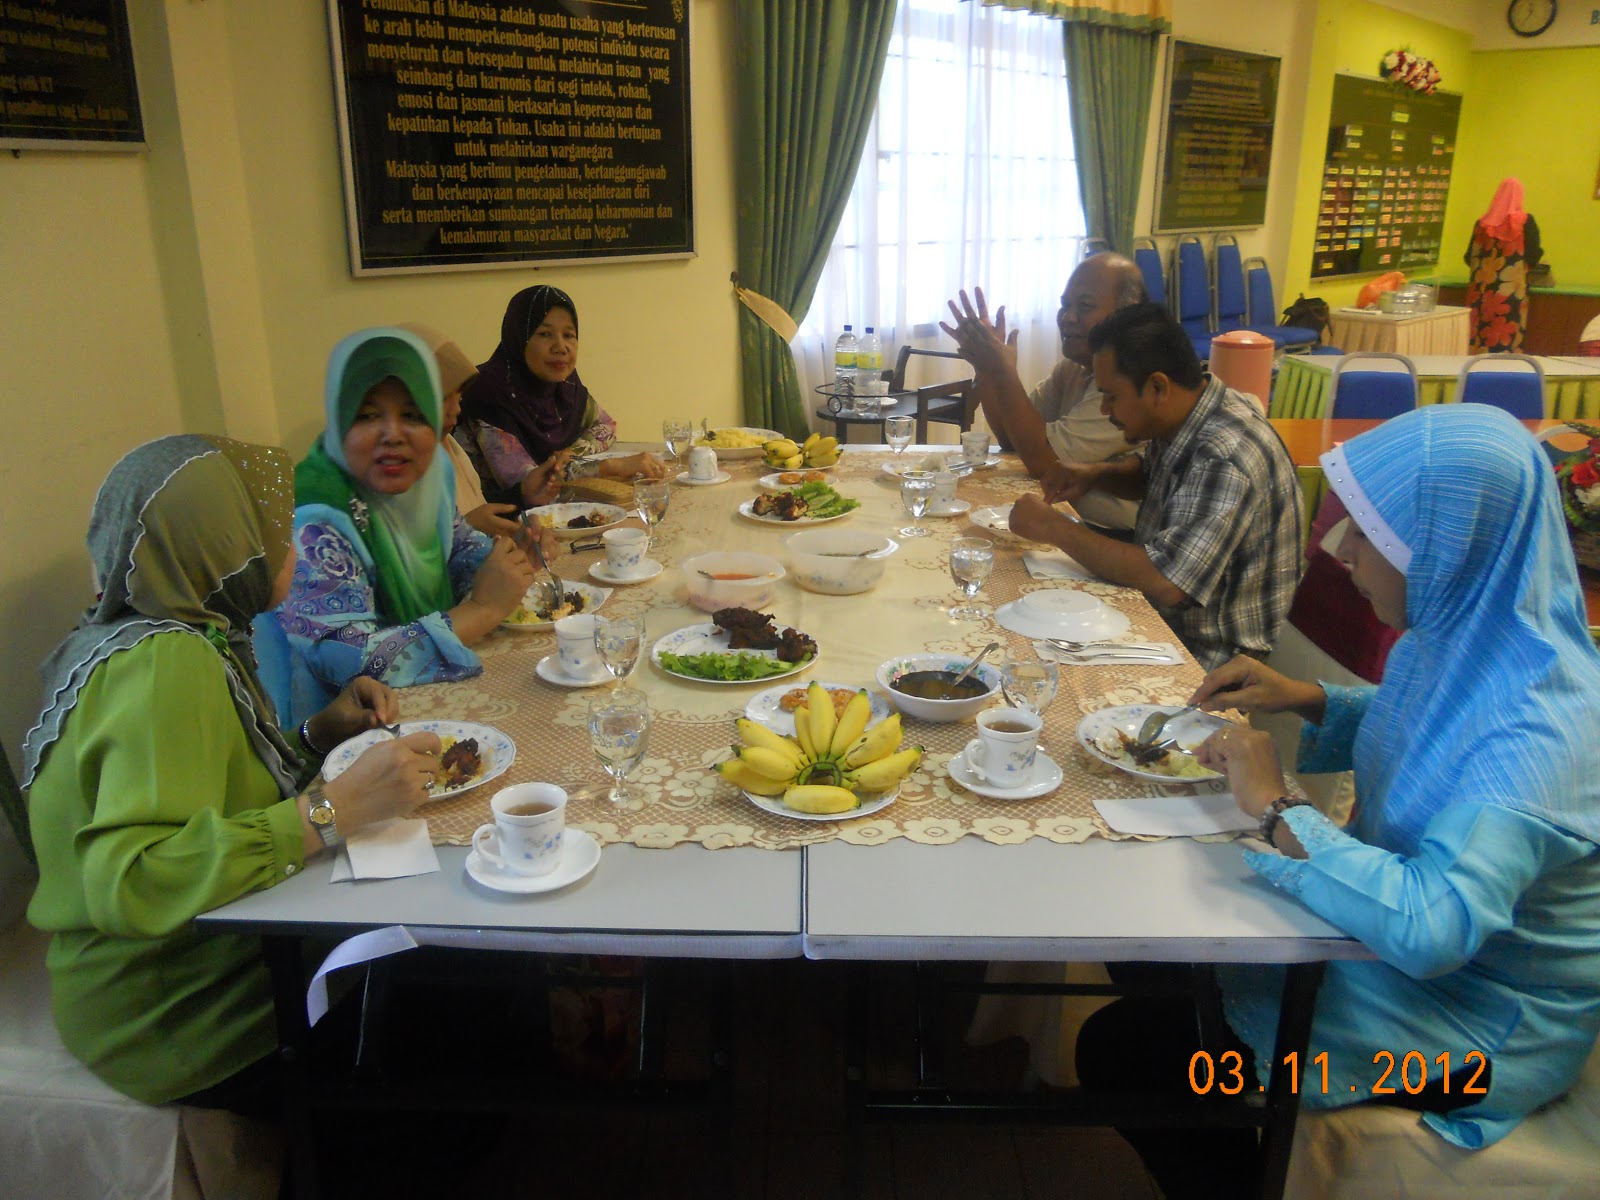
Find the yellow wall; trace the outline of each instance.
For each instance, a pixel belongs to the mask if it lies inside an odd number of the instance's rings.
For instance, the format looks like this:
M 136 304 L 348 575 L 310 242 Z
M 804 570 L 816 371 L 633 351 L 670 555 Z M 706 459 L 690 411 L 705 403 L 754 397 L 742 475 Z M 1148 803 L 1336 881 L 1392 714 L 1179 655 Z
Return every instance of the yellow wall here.
M 1441 71 L 1444 90 L 1464 92 L 1470 87 L 1470 34 L 1362 0 L 1319 0 L 1315 33 L 1306 80 L 1305 115 L 1287 263 L 1280 294 L 1291 299 L 1301 291 L 1324 297 L 1333 308 L 1353 303 L 1366 276 L 1316 282 L 1310 280 L 1311 256 L 1335 74 L 1341 71 L 1375 77 L 1382 56 L 1404 46 L 1434 61 Z M 1458 203 L 1459 189 L 1453 185 L 1446 220 Z
M 1444 238 L 1447 251 L 1455 249 L 1440 266 L 1443 278 L 1465 278 L 1458 252 L 1466 247 L 1475 220 L 1486 208 L 1500 179 L 1513 174 L 1524 183 L 1526 208 L 1536 217 L 1546 255 L 1559 285 L 1600 288 L 1600 201 L 1595 198 L 1600 159 L 1600 47 L 1473 53 Z

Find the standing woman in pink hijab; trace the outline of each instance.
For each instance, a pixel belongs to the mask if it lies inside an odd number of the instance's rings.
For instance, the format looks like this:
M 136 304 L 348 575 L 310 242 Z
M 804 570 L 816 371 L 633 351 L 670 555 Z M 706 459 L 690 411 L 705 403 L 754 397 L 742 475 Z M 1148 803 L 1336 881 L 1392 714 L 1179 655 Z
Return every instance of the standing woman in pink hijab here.
M 1464 259 L 1470 273 L 1465 301 L 1472 312 L 1469 351 L 1474 354 L 1489 352 L 1521 352 L 1527 305 L 1528 276 L 1540 263 L 1542 252 L 1536 220 L 1523 208 L 1523 187 L 1519 180 L 1510 176 L 1501 182 L 1487 212 L 1476 222 Z

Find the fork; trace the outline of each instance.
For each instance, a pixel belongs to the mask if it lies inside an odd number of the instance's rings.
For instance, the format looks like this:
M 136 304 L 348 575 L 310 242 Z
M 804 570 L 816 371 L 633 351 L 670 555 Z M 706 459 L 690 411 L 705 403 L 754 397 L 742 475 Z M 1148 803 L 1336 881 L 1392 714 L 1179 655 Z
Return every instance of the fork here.
M 1072 653 L 1081 653 L 1085 651 L 1111 650 L 1158 651 L 1163 648 L 1155 644 L 1132 642 L 1095 641 L 1081 642 L 1064 639 L 1046 638 L 1045 642 L 1053 647 Z

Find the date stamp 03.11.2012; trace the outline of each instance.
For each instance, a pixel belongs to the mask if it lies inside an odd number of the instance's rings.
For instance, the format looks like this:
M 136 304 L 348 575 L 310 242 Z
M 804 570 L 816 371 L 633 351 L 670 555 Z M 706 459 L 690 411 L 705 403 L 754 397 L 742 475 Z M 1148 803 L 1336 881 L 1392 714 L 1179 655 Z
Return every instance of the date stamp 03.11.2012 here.
M 1352 1082 L 1347 1085 L 1350 1093 L 1376 1097 L 1419 1094 L 1433 1083 L 1442 1094 L 1476 1095 L 1487 1095 L 1487 1055 L 1477 1049 L 1464 1053 L 1456 1067 L 1449 1051 L 1439 1053 L 1430 1060 L 1421 1050 L 1375 1052 L 1364 1083 Z M 1204 1095 L 1214 1090 L 1223 1095 L 1237 1095 L 1246 1091 L 1253 1080 L 1246 1080 L 1242 1053 L 1231 1049 L 1214 1056 L 1206 1050 L 1195 1053 L 1189 1061 L 1189 1084 L 1196 1095 Z M 1300 1054 L 1290 1052 L 1282 1062 L 1288 1073 L 1290 1094 L 1331 1094 L 1329 1058 L 1326 1050 L 1308 1058 L 1302 1073 Z M 1264 1083 L 1252 1090 L 1265 1091 Z

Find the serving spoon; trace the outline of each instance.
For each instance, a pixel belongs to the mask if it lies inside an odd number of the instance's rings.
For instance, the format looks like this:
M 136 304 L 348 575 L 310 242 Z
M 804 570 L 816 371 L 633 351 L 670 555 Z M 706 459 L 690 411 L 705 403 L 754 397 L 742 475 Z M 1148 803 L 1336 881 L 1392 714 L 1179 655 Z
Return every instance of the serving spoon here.
M 991 642 L 985 647 L 971 660 L 967 666 L 948 686 L 949 690 L 954 692 L 964 680 L 968 678 L 987 655 L 1001 646 L 999 642 Z
M 1198 710 L 1199 705 L 1190 705 L 1174 713 L 1154 712 L 1142 723 L 1137 742 L 1142 746 L 1150 746 L 1154 744 L 1164 728 L 1171 720 Z

